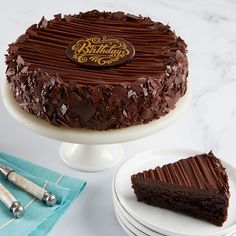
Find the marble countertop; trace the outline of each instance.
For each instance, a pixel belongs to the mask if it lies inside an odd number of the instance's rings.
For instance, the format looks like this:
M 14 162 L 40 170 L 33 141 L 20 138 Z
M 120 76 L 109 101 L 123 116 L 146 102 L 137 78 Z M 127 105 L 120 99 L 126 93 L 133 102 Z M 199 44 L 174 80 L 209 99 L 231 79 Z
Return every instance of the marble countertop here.
M 0 72 L 3 80 L 5 71 L 4 56 L 8 44 L 14 41 L 31 24 L 37 22 L 44 16 L 49 19 L 56 13 L 74 13 L 94 9 L 114 11 L 118 10 L 148 16 L 155 20 L 168 24 L 185 40 L 188 45 L 189 69 L 189 79 L 191 83 L 193 94 L 192 102 L 189 108 L 179 120 L 166 129 L 156 134 L 137 141 L 130 142 L 124 144 L 126 153 L 123 161 L 138 153 L 155 148 L 165 148 L 180 147 L 205 151 L 213 150 L 219 157 L 228 161 L 236 167 L 236 68 L 236 0 L 221 1 L 217 0 L 194 0 L 190 1 L 184 0 L 175 1 L 167 0 L 112 0 L 86 0 L 34 1 L 25 0 L 19 1 L 8 0 L 1 2 L 0 15 L 0 27 L 1 31 L 0 44 Z M 63 164 L 59 157 L 59 151 L 60 142 L 54 141 L 36 134 L 27 129 L 9 116 L 0 99 L 0 151 L 9 153 L 56 170 L 65 174 L 84 179 L 88 181 L 87 188 L 73 205 L 60 220 L 51 232 L 51 236 L 70 235 L 97 236 L 121 236 L 125 235 L 118 223 L 114 214 L 111 191 L 111 185 L 112 177 L 118 166 L 106 171 L 94 173 L 84 173 L 71 169 Z

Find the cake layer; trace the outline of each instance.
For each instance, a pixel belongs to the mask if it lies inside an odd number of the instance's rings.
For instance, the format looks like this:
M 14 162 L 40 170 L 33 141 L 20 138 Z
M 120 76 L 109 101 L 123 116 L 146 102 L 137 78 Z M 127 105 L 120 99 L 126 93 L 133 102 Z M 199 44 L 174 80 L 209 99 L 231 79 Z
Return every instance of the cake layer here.
M 13 93 L 17 101 L 23 109 L 58 126 L 81 127 L 100 130 L 125 127 L 145 123 L 164 115 L 174 108 L 179 98 L 185 94 L 186 88 L 186 79 L 188 72 L 188 65 L 186 55 L 186 45 L 182 39 L 176 36 L 174 32 L 169 27 L 145 17 L 131 15 L 120 12 L 99 12 L 95 10 L 90 12 L 64 16 L 56 15 L 54 19 L 49 21 L 43 18 L 39 24 L 32 25 L 16 42 L 10 45 L 6 58 L 7 68 L 7 78 Z M 135 54 L 132 60 L 122 65 L 105 68 L 88 68 L 80 66 L 69 59 L 66 54 L 67 47 L 73 42 L 82 38 L 99 36 L 108 35 L 123 39 L 131 44 L 135 50 Z
M 227 213 L 230 193 L 229 192 L 228 178 L 224 168 L 219 159 L 216 158 L 212 152 L 209 153 L 195 156 L 180 160 L 174 163 L 165 165 L 162 167 L 157 167 L 154 169 L 135 174 L 131 178 L 133 188 L 138 200 L 151 205 L 157 206 L 179 212 L 201 219 L 205 220 L 217 225 L 221 226 L 227 218 Z
M 182 186 L 174 186 L 170 184 L 153 183 L 152 181 L 148 180 L 142 180 L 139 182 L 134 182 L 133 187 L 135 191 L 138 201 L 144 202 L 151 205 L 171 210 L 185 214 L 196 218 L 205 220 L 218 226 L 222 226 L 225 221 L 227 217 L 228 199 L 221 195 L 217 196 L 213 193 L 199 190 L 197 192 L 194 188 L 188 189 Z

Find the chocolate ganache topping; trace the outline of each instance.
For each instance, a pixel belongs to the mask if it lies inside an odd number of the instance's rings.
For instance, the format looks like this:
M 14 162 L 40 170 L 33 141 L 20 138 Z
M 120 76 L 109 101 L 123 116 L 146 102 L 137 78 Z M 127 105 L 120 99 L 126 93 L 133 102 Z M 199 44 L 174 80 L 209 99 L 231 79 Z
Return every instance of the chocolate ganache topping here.
M 164 115 L 174 108 L 176 103 L 186 92 L 186 80 L 188 73 L 188 66 L 186 54 L 186 45 L 183 40 L 175 35 L 168 25 L 164 25 L 158 22 L 153 22 L 150 18 L 117 12 L 101 12 L 95 10 L 75 15 L 55 15 L 54 19 L 47 21 L 44 17 L 40 22 L 29 27 L 23 35 L 18 38 L 16 42 L 10 45 L 6 57 L 7 68 L 6 73 L 13 95 L 20 106 L 25 110 L 57 126 L 78 127 L 100 130 L 113 129 L 147 123 Z M 127 43 L 134 50 L 125 58 L 119 58 L 115 61 L 110 62 L 109 66 L 93 66 L 98 62 L 97 53 L 93 58 L 85 57 L 90 63 L 82 65 L 67 57 L 68 47 L 81 40 L 105 36 L 120 40 Z M 113 51 L 112 58 L 115 60 Z M 78 60 L 78 57 L 73 60 Z

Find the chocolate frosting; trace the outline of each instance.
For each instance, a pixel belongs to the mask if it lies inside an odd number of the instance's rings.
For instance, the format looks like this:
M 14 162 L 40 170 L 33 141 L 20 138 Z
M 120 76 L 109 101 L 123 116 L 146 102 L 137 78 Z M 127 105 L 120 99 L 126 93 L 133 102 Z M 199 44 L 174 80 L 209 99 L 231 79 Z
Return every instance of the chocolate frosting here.
M 135 181 L 139 179 L 151 180 L 161 182 L 167 183 L 175 185 L 183 186 L 215 193 L 220 194 L 224 196 L 229 197 L 229 191 L 228 178 L 225 169 L 222 165 L 220 161 L 211 151 L 207 154 L 198 155 L 184 159 L 182 159 L 174 163 L 165 165 L 161 167 L 158 166 L 154 169 L 138 173 L 132 176 L 132 181 Z
M 27 111 L 58 126 L 81 127 L 100 130 L 119 128 L 146 123 L 167 113 L 174 108 L 179 98 L 185 94 L 186 88 L 186 80 L 188 72 L 188 65 L 186 55 L 186 45 L 182 39 L 176 36 L 170 27 L 157 22 L 153 22 L 150 18 L 125 14 L 121 12 L 99 12 L 95 10 L 77 15 L 56 15 L 53 20 L 48 21 L 44 18 L 37 24 L 33 25 L 14 43 L 10 45 L 6 57 L 7 70 L 6 71 L 7 79 L 11 86 L 12 92 L 20 106 Z M 128 63 L 121 66 L 98 69 L 80 67 L 68 59 L 66 55 L 66 48 L 72 42 L 80 38 L 103 34 L 113 35 L 128 41 L 135 47 L 135 57 Z

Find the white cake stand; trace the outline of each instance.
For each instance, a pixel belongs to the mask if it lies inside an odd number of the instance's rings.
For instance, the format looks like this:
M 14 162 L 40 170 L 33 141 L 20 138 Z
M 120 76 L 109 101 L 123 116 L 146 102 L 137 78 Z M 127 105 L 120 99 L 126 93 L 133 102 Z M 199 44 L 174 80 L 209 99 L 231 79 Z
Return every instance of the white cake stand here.
M 159 119 L 146 124 L 116 130 L 100 131 L 94 131 L 86 129 L 74 128 L 56 127 L 41 119 L 23 110 L 14 99 L 10 91 L 8 84 L 4 81 L 2 94 L 5 106 L 9 113 L 18 121 L 33 131 L 44 136 L 64 142 L 60 149 L 60 155 L 63 161 L 69 166 L 81 171 L 99 171 L 104 170 L 113 166 L 119 162 L 123 156 L 123 147 L 120 143 L 139 139 L 157 132 L 166 127 L 173 122 L 183 113 L 190 103 L 191 93 L 189 83 L 188 85 L 188 89 L 186 93 L 178 102 L 175 109 L 170 112 L 170 113 Z

